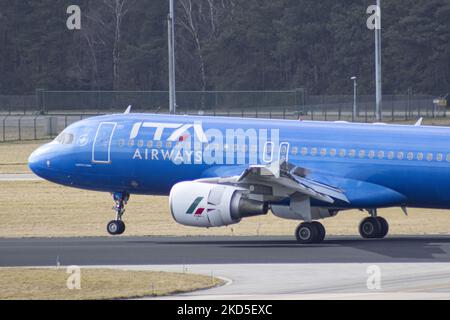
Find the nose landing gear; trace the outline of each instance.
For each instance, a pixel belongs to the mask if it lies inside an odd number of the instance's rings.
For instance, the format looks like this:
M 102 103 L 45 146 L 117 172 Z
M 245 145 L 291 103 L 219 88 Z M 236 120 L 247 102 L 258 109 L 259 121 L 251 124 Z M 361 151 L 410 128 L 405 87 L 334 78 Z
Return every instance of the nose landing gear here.
M 120 235 L 124 233 L 126 228 L 125 224 L 122 220 L 122 217 L 125 212 L 125 206 L 129 200 L 130 196 L 127 192 L 118 192 L 113 194 L 113 198 L 115 202 L 114 210 L 116 211 L 116 220 L 110 221 L 107 225 L 107 232 L 111 235 Z

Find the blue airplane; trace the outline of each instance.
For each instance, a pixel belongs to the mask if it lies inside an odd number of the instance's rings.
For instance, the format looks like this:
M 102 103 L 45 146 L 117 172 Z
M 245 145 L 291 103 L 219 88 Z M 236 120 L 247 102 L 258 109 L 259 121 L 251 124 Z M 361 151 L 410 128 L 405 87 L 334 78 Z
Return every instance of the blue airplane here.
M 174 219 L 183 225 L 208 228 L 226 226 L 238 223 L 244 218 L 268 214 L 269 210 L 277 217 L 301 221 L 295 232 L 298 243 L 321 243 L 325 237 L 325 228 L 317 220 L 333 217 L 349 209 L 359 209 L 369 215 L 360 223 L 359 232 L 363 238 L 384 238 L 388 233 L 389 226 L 385 219 L 377 215 L 377 208 L 400 207 L 407 214 L 407 207 L 450 209 L 450 129 L 442 127 L 326 122 L 137 114 L 128 111 L 124 114 L 108 115 L 83 120 L 68 127 L 52 142 L 37 149 L 29 158 L 29 166 L 35 174 L 49 181 L 65 186 L 112 193 L 115 203 L 116 219 L 107 224 L 107 232 L 112 235 L 124 234 L 125 225 L 122 219 L 130 195 L 169 195 L 170 210 Z

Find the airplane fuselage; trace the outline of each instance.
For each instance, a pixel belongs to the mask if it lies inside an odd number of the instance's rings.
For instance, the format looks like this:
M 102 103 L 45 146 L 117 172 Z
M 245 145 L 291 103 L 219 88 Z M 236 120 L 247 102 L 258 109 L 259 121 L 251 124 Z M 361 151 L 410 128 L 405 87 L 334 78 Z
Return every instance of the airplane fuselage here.
M 349 191 L 350 204 L 338 203 L 334 206 L 341 208 L 376 208 L 400 205 L 414 207 L 450 209 L 450 129 L 441 127 L 359 124 L 278 120 L 196 117 L 141 114 L 103 116 L 87 119 L 68 127 L 57 140 L 38 149 L 30 158 L 30 167 L 38 175 L 53 182 L 72 187 L 105 192 L 126 192 L 132 194 L 167 195 L 176 183 L 204 178 L 223 177 L 240 174 L 250 164 L 266 164 L 279 160 L 283 160 L 305 169 L 305 175 L 310 179 Z

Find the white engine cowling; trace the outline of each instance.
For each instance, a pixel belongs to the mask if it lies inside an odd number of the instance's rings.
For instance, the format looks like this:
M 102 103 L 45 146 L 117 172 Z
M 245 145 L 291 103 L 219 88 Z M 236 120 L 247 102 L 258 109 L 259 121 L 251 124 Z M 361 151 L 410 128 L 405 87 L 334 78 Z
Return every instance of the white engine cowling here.
M 268 206 L 266 203 L 249 199 L 246 196 L 245 189 L 229 186 L 212 184 L 197 182 L 182 182 L 174 186 L 171 191 L 169 200 L 171 213 L 173 217 L 178 223 L 189 226 L 200 227 L 218 227 L 231 225 L 240 222 L 242 218 L 267 214 L 268 210 Z

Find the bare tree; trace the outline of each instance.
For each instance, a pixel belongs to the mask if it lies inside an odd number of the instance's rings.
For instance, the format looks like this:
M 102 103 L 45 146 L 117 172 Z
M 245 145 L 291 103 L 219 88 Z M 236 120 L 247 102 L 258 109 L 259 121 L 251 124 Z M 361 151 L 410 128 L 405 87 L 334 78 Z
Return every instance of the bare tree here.
M 200 39 L 200 30 L 201 26 L 198 20 L 201 16 L 202 12 L 202 7 L 201 3 L 197 3 L 195 9 L 191 0 L 180 0 L 181 13 L 181 17 L 177 20 L 179 25 L 190 33 L 194 41 L 197 55 L 200 64 L 201 86 L 202 91 L 206 91 L 207 84 L 206 80 L 205 61 L 203 53 L 202 43 Z M 199 12 L 194 12 L 196 9 Z
M 134 0 L 103 0 L 100 2 L 92 2 L 88 10 L 84 15 L 87 20 L 82 30 L 82 35 L 86 42 L 91 60 L 93 70 L 94 82 L 97 77 L 99 60 L 97 56 L 103 49 L 111 50 L 112 68 L 112 86 L 113 90 L 118 90 L 120 86 L 121 45 L 122 37 L 122 27 L 124 18 L 127 14 L 134 3 Z
M 113 53 L 112 51 L 113 67 L 113 89 L 116 90 L 118 89 L 120 82 L 120 50 L 122 25 L 123 19 L 129 11 L 130 7 L 130 0 L 103 0 L 103 2 L 111 11 L 113 16 L 114 28 Z
M 234 6 L 234 0 L 177 0 L 179 12 L 176 16 L 176 24 L 191 37 L 193 41 L 193 47 L 198 61 L 201 89 L 205 92 L 208 86 L 207 79 L 206 62 L 204 49 L 205 45 L 220 33 L 220 21 L 223 16 L 230 12 L 230 8 Z M 185 54 L 191 55 L 189 48 L 184 48 Z M 181 44 L 186 43 L 186 39 L 182 39 Z M 180 37 L 184 37 L 183 32 Z

